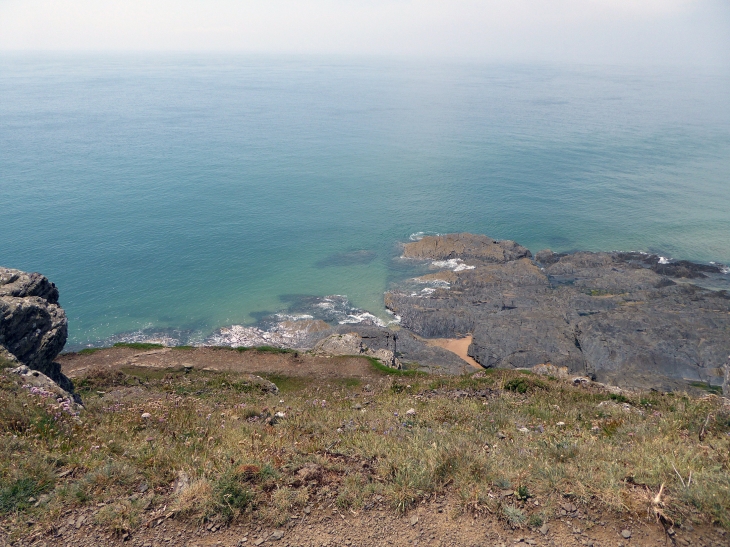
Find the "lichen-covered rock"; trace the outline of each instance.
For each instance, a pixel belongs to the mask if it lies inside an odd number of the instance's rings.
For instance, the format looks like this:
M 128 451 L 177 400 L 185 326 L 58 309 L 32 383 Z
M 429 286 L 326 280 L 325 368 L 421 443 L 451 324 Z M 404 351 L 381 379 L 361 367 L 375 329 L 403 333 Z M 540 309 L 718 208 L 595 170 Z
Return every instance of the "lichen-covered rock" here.
M 7 360 L 11 357 L 17 362 L 43 374 L 58 384 L 59 388 L 69 393 L 73 393 L 73 385 L 61 372 L 60 365 L 53 362 L 55 358 L 62 350 L 67 339 L 68 331 L 67 319 L 64 311 L 58 304 L 59 290 L 44 275 L 5 268 L 0 268 L 0 349 L 0 356 Z
M 19 297 L 9 296 L 2 296 L 0 300 L 0 343 L 21 362 L 36 370 L 45 371 L 64 347 L 67 337 L 67 321 L 64 311 L 56 304 L 52 304 L 40 297 L 34 296 Z
M 18 377 L 24 386 L 32 390 L 31 392 L 39 395 L 56 399 L 61 405 L 65 405 L 69 411 L 77 412 L 81 402 L 77 395 L 64 389 L 56 382 L 41 372 L 31 369 L 27 365 L 22 365 L 9 371 Z
M 59 293 L 57 287 L 44 276 L 38 273 L 28 273 L 18 270 L 0 267 L 0 297 L 25 297 L 34 296 L 39 297 L 45 300 L 50 304 L 58 304 Z

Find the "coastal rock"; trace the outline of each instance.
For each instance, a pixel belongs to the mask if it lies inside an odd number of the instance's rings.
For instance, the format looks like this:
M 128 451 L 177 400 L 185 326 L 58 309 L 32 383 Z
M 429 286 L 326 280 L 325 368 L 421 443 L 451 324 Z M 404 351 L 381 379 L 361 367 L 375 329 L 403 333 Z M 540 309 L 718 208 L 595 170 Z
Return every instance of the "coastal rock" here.
M 492 262 L 503 263 L 508 261 L 531 256 L 530 251 L 512 241 L 506 240 L 501 241 L 495 240 L 484 235 L 478 235 L 466 233 L 438 236 L 427 236 L 417 241 L 409 243 L 404 246 L 403 256 L 407 258 L 438 260 L 446 260 L 454 258 L 467 259 L 472 258 Z
M 393 351 L 384 348 L 372 349 L 365 344 L 362 337 L 358 333 L 352 332 L 347 333 L 338 333 L 329 335 L 314 346 L 313 351 L 318 354 L 335 355 L 363 355 L 376 358 L 385 365 L 398 369 L 402 369 L 402 363 L 395 356 Z
M 58 304 L 59 293 L 57 287 L 44 276 L 37 273 L 27 273 L 22 271 L 0 267 L 0 297 L 18 297 L 23 298 L 31 296 L 39 297 L 45 300 L 50 304 Z
M 36 273 L 29 273 L 0 267 L 0 344 L 3 356 L 9 355 L 19 363 L 41 373 L 56 383 L 65 392 L 73 393 L 73 385 L 61 372 L 60 365 L 52 362 L 64 347 L 68 333 L 67 319 L 64 311 L 58 304 L 59 290 L 46 277 Z
M 435 374 L 460 374 L 474 369 L 455 354 L 445 349 L 429 345 L 421 338 L 406 329 L 392 330 L 388 328 L 369 325 L 341 325 L 332 328 L 328 331 L 314 334 L 307 342 L 308 347 L 315 347 L 326 338 L 330 338 L 328 344 L 334 344 L 329 349 L 330 354 L 351 355 L 353 351 L 359 350 L 361 343 L 377 358 L 376 354 L 382 350 L 389 351 L 384 357 L 388 361 L 395 348 L 398 362 L 410 369 L 414 369 Z M 352 335 L 357 335 L 335 340 L 332 335 Z M 397 341 L 394 342 L 393 334 L 397 334 Z
M 267 346 L 293 348 L 300 348 L 306 346 L 306 341 L 311 335 L 327 331 L 331 329 L 330 325 L 321 320 L 309 319 L 287 320 L 276 323 L 267 330 L 257 327 L 249 327 L 238 325 L 222 328 L 206 339 L 205 345 L 240 347 L 252 347 Z
M 566 368 L 568 372 L 618 386 L 675 389 L 699 381 L 721 386 L 724 376 L 723 364 L 730 351 L 730 298 L 725 292 L 703 289 L 684 280 L 702 275 L 723 275 L 721 268 L 683 262 L 669 263 L 660 257 L 641 253 L 584 253 L 556 254 L 549 250 L 540 251 L 532 261 L 529 252 L 512 241 L 505 245 L 485 236 L 458 234 L 432 237 L 405 246 L 404 256 L 432 261 L 444 259 L 465 261 L 472 269 L 447 269 L 418 278 L 385 294 L 386 307 L 401 317 L 401 325 L 421 336 L 432 338 L 456 338 L 472 332 L 473 338 L 468 354 L 484 367 L 530 368 L 542 365 Z M 419 283 L 427 288 L 414 289 Z

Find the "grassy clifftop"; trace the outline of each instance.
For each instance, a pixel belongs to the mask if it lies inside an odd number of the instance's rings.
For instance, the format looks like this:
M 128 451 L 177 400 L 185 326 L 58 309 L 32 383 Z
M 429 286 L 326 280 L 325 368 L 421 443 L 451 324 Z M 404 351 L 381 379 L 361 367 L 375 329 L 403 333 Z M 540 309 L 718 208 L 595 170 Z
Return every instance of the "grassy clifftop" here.
M 0 522 L 12 538 L 49 531 L 71 510 L 90 508 L 94 524 L 123 538 L 160 517 L 222 527 L 232 522 L 256 522 L 279 527 L 305 508 L 335 507 L 357 513 L 377 509 L 406 513 L 423 501 L 446 495 L 457 500 L 457 511 L 480 518 L 498 518 L 505 527 L 535 529 L 567 513 L 630 515 L 671 524 L 714 523 L 729 529 L 730 485 L 730 408 L 714 394 L 701 398 L 653 392 L 624 396 L 514 371 L 493 370 L 456 378 L 385 373 L 364 361 L 370 376 L 311 380 L 303 376 L 268 376 L 281 390 L 275 394 L 241 374 L 185 369 L 144 369 L 90 370 L 75 381 L 87 407 L 78 417 L 61 411 L 52 399 L 34 394 L 0 371 Z

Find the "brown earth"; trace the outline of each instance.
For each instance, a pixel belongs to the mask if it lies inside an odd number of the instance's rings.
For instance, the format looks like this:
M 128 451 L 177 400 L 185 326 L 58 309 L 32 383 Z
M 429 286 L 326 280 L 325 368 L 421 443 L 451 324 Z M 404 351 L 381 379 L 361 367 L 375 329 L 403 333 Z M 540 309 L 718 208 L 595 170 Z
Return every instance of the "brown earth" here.
M 726 531 L 710 527 L 665 530 L 662 526 L 650 521 L 626 519 L 622 521 L 604 517 L 597 513 L 575 513 L 570 516 L 558 517 L 540 531 L 525 529 L 512 529 L 494 515 L 456 514 L 457 504 L 454 499 L 436 497 L 433 501 L 423 503 L 405 515 L 398 515 L 389 510 L 375 509 L 357 512 L 336 509 L 333 505 L 317 507 L 308 506 L 279 529 L 251 523 L 224 526 L 219 529 L 212 525 L 193 526 L 166 517 L 164 509 L 133 535 L 123 539 L 104 532 L 93 524 L 95 510 L 68 513 L 55 529 L 28 538 L 15 544 L 41 547 L 72 546 L 87 547 L 100 545 L 146 547 L 178 546 L 191 547 L 236 547 L 266 545 L 319 547 L 352 546 L 374 547 L 383 545 L 448 547 L 465 546 L 565 546 L 624 547 L 684 546 L 717 547 L 730 545 L 730 539 Z M 622 536 L 623 531 L 631 532 L 629 539 Z M 0 545 L 6 545 L 0 533 Z
M 199 347 L 188 349 L 163 348 L 145 351 L 129 348 L 108 348 L 89 354 L 70 353 L 59 356 L 57 360 L 62 366 L 63 373 L 72 379 L 86 374 L 92 369 L 119 369 L 127 367 L 170 368 L 179 368 L 190 366 L 202 370 L 267 374 L 326 379 L 333 378 L 369 378 L 376 379 L 381 377 L 372 367 L 367 359 L 356 357 L 338 357 L 316 356 L 297 352 L 287 353 L 268 353 L 253 350 L 242 352 L 226 348 Z

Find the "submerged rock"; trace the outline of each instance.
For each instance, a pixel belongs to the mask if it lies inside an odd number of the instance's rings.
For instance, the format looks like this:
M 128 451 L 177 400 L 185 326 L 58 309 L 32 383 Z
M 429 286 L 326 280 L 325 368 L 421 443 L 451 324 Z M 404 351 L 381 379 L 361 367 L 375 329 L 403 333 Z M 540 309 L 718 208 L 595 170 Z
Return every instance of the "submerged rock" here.
M 638 253 L 590 253 L 555 254 L 548 250 L 538 252 L 533 262 L 529 251 L 513 242 L 499 242 L 485 236 L 454 234 L 427 238 L 405 245 L 404 256 L 424 260 L 461 260 L 469 269 L 443 265 L 446 277 L 431 273 L 416 280 L 433 284 L 426 291 L 394 290 L 385 294 L 386 307 L 401 317 L 401 325 L 421 336 L 451 338 L 473 333 L 469 354 L 484 367 L 532 368 L 540 364 L 566 368 L 569 372 L 619 386 L 671 389 L 687 385 L 686 380 L 723 384 L 723 365 L 730 351 L 730 297 L 723 291 L 706 290 L 682 280 L 695 276 L 723 272 L 719 267 L 698 265 L 685 262 L 669 263 L 657 256 Z

